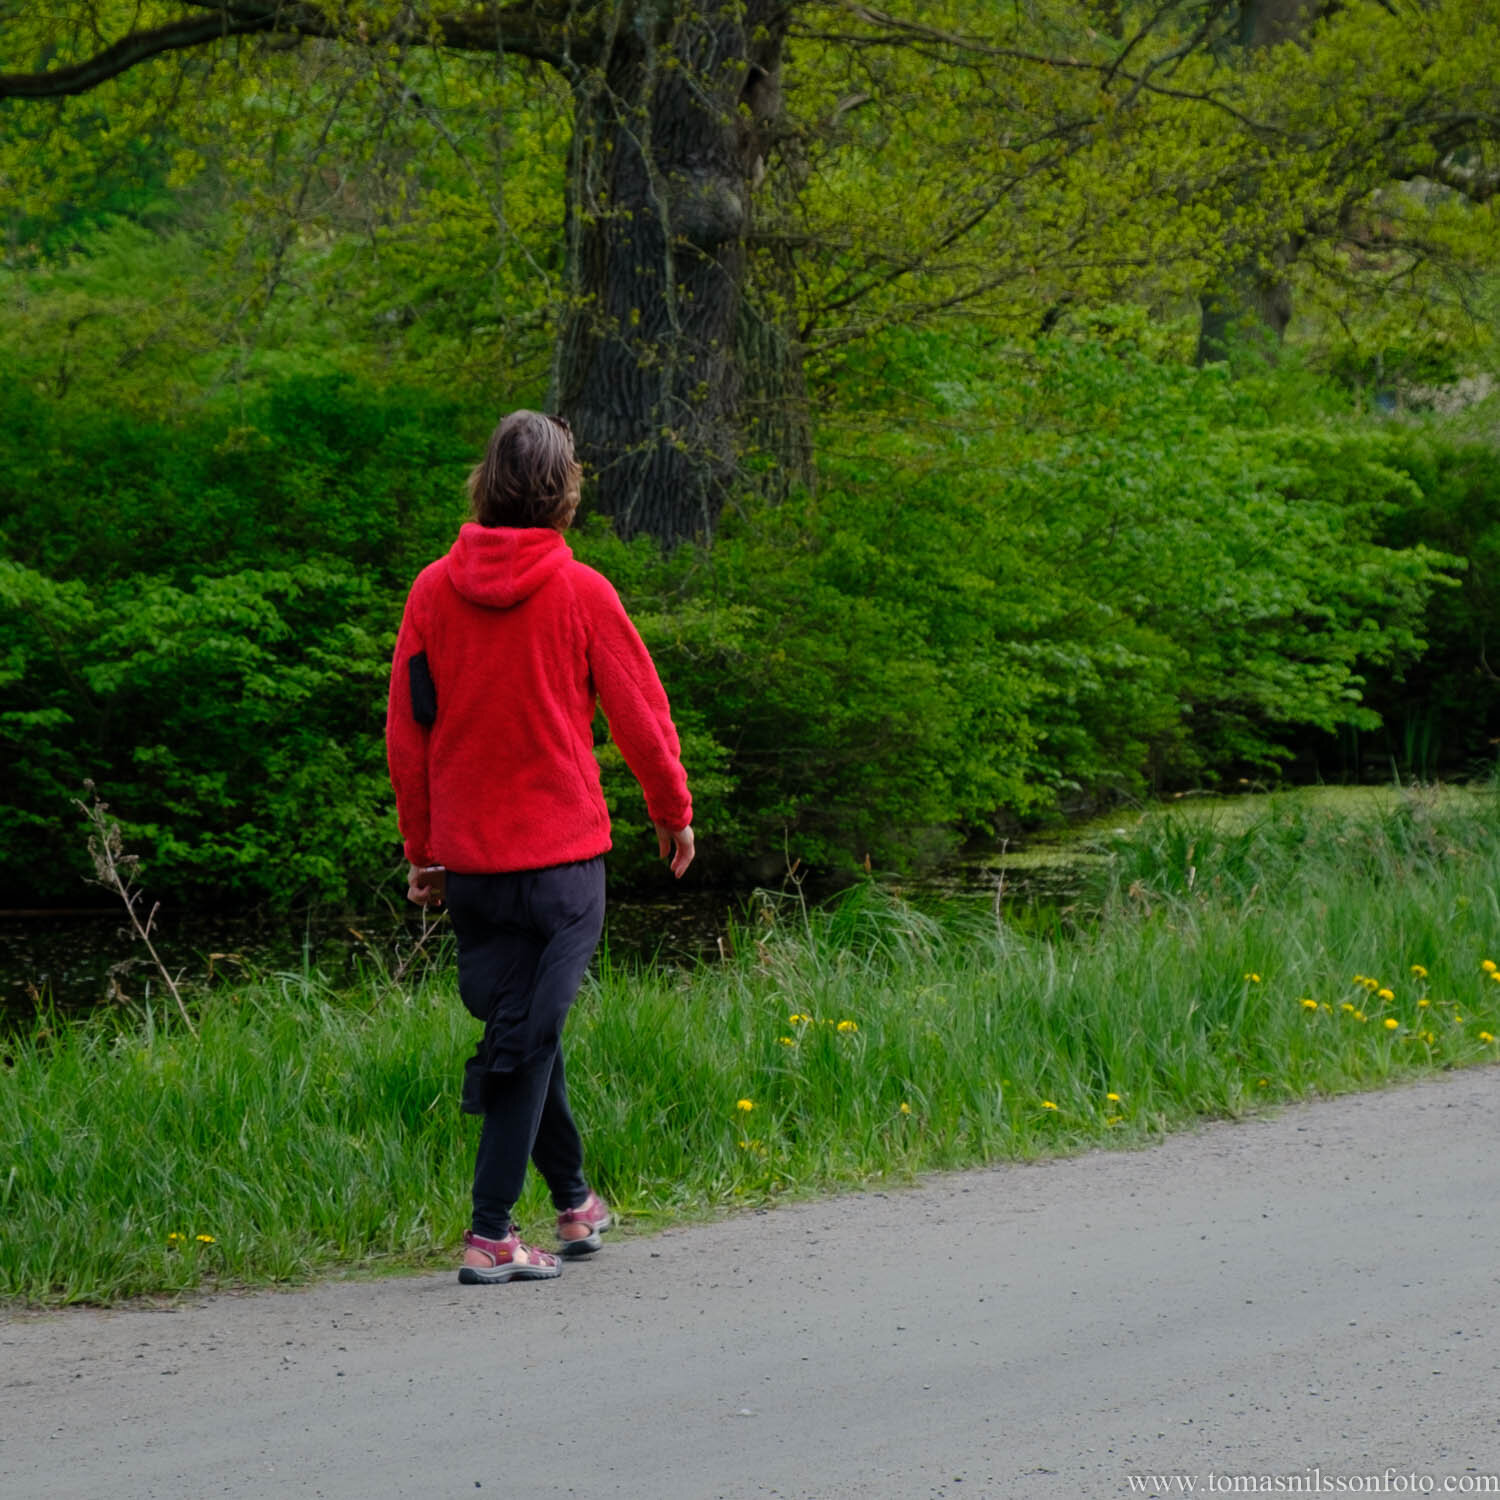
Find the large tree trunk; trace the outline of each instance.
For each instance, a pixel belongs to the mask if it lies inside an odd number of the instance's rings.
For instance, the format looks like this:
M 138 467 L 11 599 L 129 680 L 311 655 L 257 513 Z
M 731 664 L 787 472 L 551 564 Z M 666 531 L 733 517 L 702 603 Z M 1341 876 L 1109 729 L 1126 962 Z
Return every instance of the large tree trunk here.
M 1251 246 L 1200 296 L 1201 316 L 1197 363 L 1232 359 L 1243 353 L 1258 361 L 1274 361 L 1294 308 L 1289 272 L 1298 247 L 1289 239 L 1264 252 L 1260 247 Z M 1243 0 L 1240 9 L 1238 42 L 1247 58 L 1262 49 L 1296 39 L 1326 5 L 1326 0 Z
M 753 191 L 763 170 L 763 132 L 779 106 L 777 82 L 788 8 L 786 0 L 701 0 L 693 8 L 667 0 L 640 0 L 577 89 L 568 212 L 570 296 L 554 374 L 556 404 L 571 421 L 588 474 L 587 503 L 609 514 L 623 537 L 645 531 L 667 544 L 711 535 L 735 480 L 746 437 L 743 397 L 744 293 Z
M 1219 281 L 1200 296 L 1201 315 L 1197 363 L 1232 360 L 1247 354 L 1254 360 L 1274 362 L 1294 307 L 1288 272 L 1294 254 L 1290 242 L 1276 249 L 1267 265 L 1250 255 L 1229 269 Z

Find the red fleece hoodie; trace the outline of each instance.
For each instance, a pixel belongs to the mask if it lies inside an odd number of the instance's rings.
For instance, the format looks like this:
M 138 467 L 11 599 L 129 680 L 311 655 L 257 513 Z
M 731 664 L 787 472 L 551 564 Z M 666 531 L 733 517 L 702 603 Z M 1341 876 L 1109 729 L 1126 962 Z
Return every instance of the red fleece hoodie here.
M 561 533 L 548 529 L 488 528 L 466 522 L 449 554 L 422 570 L 408 597 L 395 651 L 387 716 L 388 759 L 406 857 L 418 866 L 437 863 L 467 874 L 538 868 L 596 856 L 610 848 L 609 818 L 591 745 L 596 698 L 602 704 L 615 740 L 644 790 L 649 816 L 678 830 L 691 823 L 692 808 L 669 705 L 650 657 L 609 581 L 574 558 Z

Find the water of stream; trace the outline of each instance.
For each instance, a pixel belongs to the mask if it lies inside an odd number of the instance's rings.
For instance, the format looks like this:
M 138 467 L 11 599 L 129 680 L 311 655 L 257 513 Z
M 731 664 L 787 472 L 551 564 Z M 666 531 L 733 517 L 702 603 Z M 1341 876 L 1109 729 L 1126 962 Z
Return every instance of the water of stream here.
M 402 972 L 422 936 L 420 915 L 400 903 L 364 916 L 273 917 L 175 910 L 164 902 L 152 934 L 165 964 L 182 983 L 230 982 L 278 972 L 317 972 L 334 988 L 356 985 L 362 974 Z M 111 1001 L 138 1001 L 164 991 L 148 955 L 131 934 L 120 906 L 61 913 L 0 913 L 0 1021 L 22 1025 L 43 1005 L 74 1013 Z M 1101 837 L 1126 830 L 1155 810 L 1139 808 L 1114 812 L 1022 843 L 973 850 L 932 875 L 888 882 L 902 894 L 926 904 L 996 900 L 997 886 L 1009 913 L 1066 910 L 1103 856 L 1097 852 Z M 753 891 L 696 887 L 690 884 L 646 899 L 611 895 L 604 939 L 611 952 L 682 963 L 715 958 L 733 923 L 752 919 Z M 1268 803 L 1263 795 L 1178 800 L 1178 812 L 1234 823 L 1260 815 Z M 1343 810 L 1400 795 L 1389 788 L 1314 788 L 1279 794 Z M 829 899 L 838 886 L 807 886 L 801 893 L 811 900 Z M 423 955 L 441 947 L 442 926 L 424 946 Z
M 356 985 L 364 974 L 406 972 L 428 955 L 441 952 L 447 924 L 440 918 L 424 943 L 421 913 L 395 909 L 361 915 L 285 917 L 178 911 L 163 902 L 152 928 L 152 942 L 179 984 L 232 983 L 265 974 L 315 972 L 334 988 Z M 123 1003 L 166 994 L 147 950 L 132 933 L 121 905 L 63 912 L 0 913 L 0 1017 L 14 1025 L 34 1015 L 39 1005 L 77 1014 L 103 1003 Z M 647 898 L 610 897 L 604 940 L 611 954 L 683 963 L 718 957 L 734 923 L 754 920 L 755 891 L 692 887 Z M 982 858 L 961 862 L 929 877 L 890 882 L 902 894 L 929 903 L 995 898 L 999 868 Z M 1032 871 L 1007 870 L 1003 894 L 1008 904 L 1063 901 L 1078 882 L 1076 866 L 1061 862 Z M 838 885 L 805 886 L 801 893 L 809 902 L 834 898 Z

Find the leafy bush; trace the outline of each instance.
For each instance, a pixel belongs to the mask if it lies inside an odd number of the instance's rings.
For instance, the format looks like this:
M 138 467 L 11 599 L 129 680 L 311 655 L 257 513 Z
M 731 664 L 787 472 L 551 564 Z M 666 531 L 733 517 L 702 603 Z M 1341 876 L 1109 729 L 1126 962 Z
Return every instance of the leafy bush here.
M 75 894 L 88 865 L 70 802 L 90 776 L 119 812 L 130 846 L 144 855 L 151 885 L 243 899 L 335 898 L 376 881 L 392 862 L 394 828 L 381 744 L 384 687 L 401 592 L 422 563 L 446 544 L 458 516 L 463 453 L 455 411 L 426 397 L 382 396 L 341 379 L 299 379 L 273 389 L 238 422 L 225 415 L 172 428 L 109 412 L 69 427 L 62 411 L 14 387 L 0 389 L 5 449 L 0 464 L 6 556 L 0 562 L 0 742 L 12 767 L 0 837 L 9 894 L 29 900 Z
M 711 553 L 661 560 L 647 543 L 627 548 L 604 533 L 589 533 L 584 552 L 618 580 L 641 619 L 675 698 L 724 748 L 731 820 L 719 836 L 747 854 L 784 849 L 808 859 L 908 863 L 1004 816 L 1278 765 L 1297 730 L 1377 723 L 1363 699 L 1367 675 L 1411 662 L 1421 651 L 1424 611 L 1450 560 L 1411 537 L 1391 548 L 1379 533 L 1422 494 L 1384 429 L 1318 419 L 1297 426 L 1266 407 L 1265 392 L 1208 372 L 1162 366 L 1126 343 L 1060 341 L 1019 356 L 987 353 L 961 339 L 897 335 L 844 371 L 841 408 L 826 417 L 820 491 L 731 516 Z
M 1393 461 L 1412 481 L 1409 501 L 1382 518 L 1379 536 L 1390 547 L 1406 547 L 1418 540 L 1463 559 L 1456 586 L 1438 591 L 1430 602 L 1424 629 L 1428 650 L 1399 677 L 1392 675 L 1371 685 L 1370 706 L 1384 721 L 1380 749 L 1421 776 L 1458 767 L 1493 769 L 1496 759 L 1496 726 L 1500 721 L 1500 496 L 1500 467 L 1494 447 L 1472 441 L 1455 443 L 1423 430 L 1397 429 L 1392 433 Z
M 1275 388 L 1157 362 L 1122 315 L 1105 336 L 997 352 L 964 335 L 892 335 L 845 366 L 824 413 L 820 486 L 777 505 L 745 500 L 709 550 L 622 543 L 598 521 L 574 534 L 575 550 L 615 579 L 658 660 L 682 730 L 706 853 L 734 872 L 784 861 L 913 863 L 1019 814 L 1281 763 L 1297 734 L 1376 726 L 1366 678 L 1399 672 L 1421 656 L 1427 612 L 1470 597 L 1438 586 L 1452 560 L 1423 541 L 1458 542 L 1459 468 L 1419 463 L 1410 436 L 1316 413 L 1297 421 L 1274 409 Z M 461 477 L 479 434 L 465 412 L 428 394 L 378 391 L 347 378 L 297 376 L 273 385 L 245 407 L 168 426 L 118 413 L 73 413 L 13 385 L 0 388 L 0 495 L 6 516 L 0 582 L 0 739 L 13 766 L 0 849 L 29 894 L 66 895 L 84 866 L 69 799 L 91 775 L 146 861 L 148 881 L 241 900 L 337 899 L 380 881 L 396 859 L 380 739 L 384 674 L 404 591 L 419 568 L 447 547 L 461 515 Z M 639 794 L 614 750 L 599 751 L 617 827 L 616 872 L 634 880 L 655 864 Z M 1433 614 L 1453 636 L 1472 619 Z

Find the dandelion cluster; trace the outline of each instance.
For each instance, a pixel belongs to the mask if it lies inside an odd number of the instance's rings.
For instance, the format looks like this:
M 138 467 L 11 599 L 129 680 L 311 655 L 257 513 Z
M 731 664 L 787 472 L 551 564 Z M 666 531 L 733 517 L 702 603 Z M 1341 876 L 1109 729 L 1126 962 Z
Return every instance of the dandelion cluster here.
M 858 1025 L 856 1021 L 846 1018 L 835 1021 L 831 1018 L 826 1018 L 821 1021 L 809 1014 L 801 1013 L 792 1013 L 787 1020 L 791 1026 L 813 1026 L 820 1025 L 832 1027 L 840 1034 L 851 1034 L 858 1031 Z M 783 1042 L 792 1042 L 792 1038 L 782 1037 Z
M 1435 1001 L 1425 990 L 1430 971 L 1421 963 L 1410 963 L 1407 970 L 1417 984 L 1418 995 L 1412 1003 L 1416 1014 L 1427 1012 L 1424 1022 L 1433 1015 L 1438 1005 L 1451 1010 L 1451 1023 L 1454 1028 L 1465 1025 L 1465 1013 L 1457 1002 Z M 1381 1027 L 1388 1032 L 1403 1032 L 1407 1041 L 1433 1047 L 1439 1042 L 1438 1032 L 1429 1025 L 1405 1027 L 1400 1016 L 1387 1014 L 1379 1018 Z M 1395 987 L 1383 984 L 1377 977 L 1355 973 L 1350 980 L 1378 1002 L 1381 1010 L 1399 1003 Z M 1338 1010 L 1356 1023 L 1368 1020 L 1366 1012 L 1353 1002 L 1343 1001 Z M 1331 1005 L 1303 996 L 1297 1003 L 1303 1011 L 1314 1014 L 1323 1011 L 1332 1012 Z M 1479 964 L 1483 975 L 1500 982 L 1500 965 L 1488 957 Z M 1486 1029 L 1476 1032 L 1478 1042 L 1487 1046 L 1494 1042 L 1494 1035 Z

